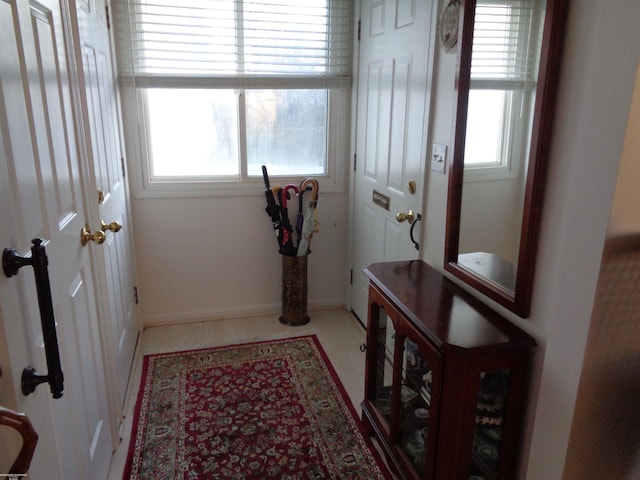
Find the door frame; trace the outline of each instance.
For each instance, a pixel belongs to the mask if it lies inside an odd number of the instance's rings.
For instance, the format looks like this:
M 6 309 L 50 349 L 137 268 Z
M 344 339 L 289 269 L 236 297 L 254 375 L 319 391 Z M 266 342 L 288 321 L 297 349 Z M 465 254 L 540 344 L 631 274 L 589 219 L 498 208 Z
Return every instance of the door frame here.
M 352 309 L 353 271 L 353 253 L 355 238 L 355 175 L 354 175 L 356 156 L 358 116 L 357 111 L 358 100 L 360 93 L 358 88 L 360 72 L 359 69 L 360 51 L 359 29 L 361 14 L 361 0 L 355 0 L 354 11 L 354 23 L 353 27 L 354 35 L 353 41 L 352 70 L 351 113 L 349 156 L 347 160 L 349 162 L 348 169 L 348 184 L 349 188 L 348 201 L 348 230 L 347 253 L 347 265 L 345 271 L 346 279 L 345 283 L 346 287 L 345 304 L 345 309 L 351 313 Z M 366 319 L 358 319 L 362 322 L 366 325 Z

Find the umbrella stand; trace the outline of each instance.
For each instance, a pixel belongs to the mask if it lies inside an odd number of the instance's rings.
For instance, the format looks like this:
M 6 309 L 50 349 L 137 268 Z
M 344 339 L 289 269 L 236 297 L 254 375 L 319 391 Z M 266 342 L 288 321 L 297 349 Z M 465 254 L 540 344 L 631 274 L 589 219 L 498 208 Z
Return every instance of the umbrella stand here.
M 298 257 L 294 256 L 281 255 L 282 259 L 282 314 L 279 318 L 280 323 L 291 326 L 298 326 L 308 324 L 311 318 L 307 315 L 307 261 L 308 255 Z

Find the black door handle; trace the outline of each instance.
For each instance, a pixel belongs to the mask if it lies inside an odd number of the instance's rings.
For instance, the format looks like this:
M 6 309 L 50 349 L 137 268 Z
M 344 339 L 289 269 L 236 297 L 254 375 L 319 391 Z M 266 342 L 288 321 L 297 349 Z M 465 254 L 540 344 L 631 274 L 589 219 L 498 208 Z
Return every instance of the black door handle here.
M 9 278 L 17 274 L 20 268 L 29 264 L 33 267 L 37 291 L 48 373 L 44 375 L 39 375 L 33 367 L 27 367 L 23 370 L 21 382 L 23 395 L 28 395 L 34 392 L 37 386 L 42 383 L 49 383 L 52 396 L 56 399 L 62 397 L 64 380 L 60 359 L 48 271 L 48 259 L 42 239 L 37 238 L 32 240 L 31 257 L 20 257 L 14 249 L 5 248 L 2 259 L 3 273 Z

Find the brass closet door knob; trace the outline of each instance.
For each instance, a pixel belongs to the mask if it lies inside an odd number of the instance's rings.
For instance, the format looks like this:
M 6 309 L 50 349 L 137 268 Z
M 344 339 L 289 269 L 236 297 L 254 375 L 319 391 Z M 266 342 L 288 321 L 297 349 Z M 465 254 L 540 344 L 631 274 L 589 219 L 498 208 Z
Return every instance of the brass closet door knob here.
M 101 221 L 101 230 L 104 232 L 108 231 L 108 230 L 114 233 L 115 233 L 119 232 L 122 228 L 122 226 L 119 222 L 115 221 L 111 222 L 112 223 L 106 224 L 102 219 Z
M 89 241 L 91 241 L 96 244 L 103 244 L 105 240 L 105 233 L 101 230 L 92 233 L 88 224 L 82 228 L 81 233 L 81 243 L 84 247 Z

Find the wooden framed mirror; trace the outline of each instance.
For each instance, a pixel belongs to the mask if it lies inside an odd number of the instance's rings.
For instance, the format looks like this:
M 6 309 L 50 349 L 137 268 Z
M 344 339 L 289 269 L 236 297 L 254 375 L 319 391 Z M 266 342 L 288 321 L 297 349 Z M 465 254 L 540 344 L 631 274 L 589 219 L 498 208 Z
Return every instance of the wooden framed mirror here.
M 454 148 L 449 177 L 444 269 L 523 318 L 529 316 L 544 188 L 567 7 L 567 0 L 460 0 L 458 68 L 456 83 L 457 102 Z

